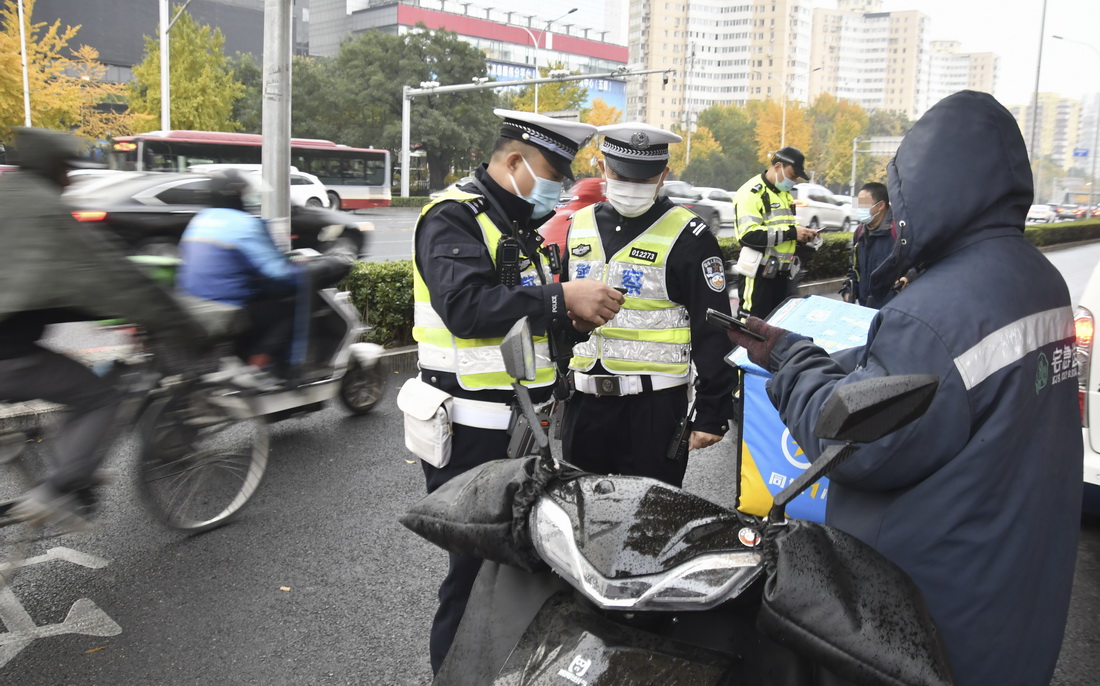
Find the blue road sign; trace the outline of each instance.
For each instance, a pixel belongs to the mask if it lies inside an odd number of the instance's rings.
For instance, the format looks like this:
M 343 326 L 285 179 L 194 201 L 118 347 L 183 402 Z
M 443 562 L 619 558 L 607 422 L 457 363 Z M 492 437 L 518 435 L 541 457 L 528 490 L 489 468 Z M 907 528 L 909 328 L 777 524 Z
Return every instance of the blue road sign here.
M 1089 150 L 1086 148 L 1074 148 L 1073 155 L 1075 157 L 1080 157 L 1084 158 L 1089 156 Z

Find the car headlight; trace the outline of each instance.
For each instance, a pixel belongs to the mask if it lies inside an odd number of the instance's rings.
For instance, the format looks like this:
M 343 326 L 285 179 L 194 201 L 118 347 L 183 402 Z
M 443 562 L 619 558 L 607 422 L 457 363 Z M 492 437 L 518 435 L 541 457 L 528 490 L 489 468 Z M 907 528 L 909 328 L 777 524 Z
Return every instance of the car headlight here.
M 706 610 L 737 596 L 762 573 L 762 553 L 758 550 L 707 553 L 691 559 L 665 572 L 641 576 L 610 578 L 603 575 L 586 559 L 576 544 L 569 514 L 550 499 L 544 497 L 536 505 L 530 517 L 534 544 L 543 559 L 559 574 L 601 608 L 617 610 Z

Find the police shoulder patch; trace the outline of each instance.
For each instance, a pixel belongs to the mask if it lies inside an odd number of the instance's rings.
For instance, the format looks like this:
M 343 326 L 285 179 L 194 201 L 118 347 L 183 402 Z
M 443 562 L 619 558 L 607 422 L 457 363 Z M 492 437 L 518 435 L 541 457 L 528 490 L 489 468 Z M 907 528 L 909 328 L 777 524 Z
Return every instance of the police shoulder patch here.
M 587 244 L 579 244 L 571 249 L 571 254 L 577 257 L 581 257 L 588 254 L 592 250 L 591 245 Z
M 702 270 L 708 286 L 716 292 L 722 292 L 725 287 L 725 279 L 724 266 L 720 257 L 714 256 L 705 259 L 702 263 Z
M 763 186 L 762 184 L 756 184 L 750 189 L 752 193 L 758 193 L 762 190 Z

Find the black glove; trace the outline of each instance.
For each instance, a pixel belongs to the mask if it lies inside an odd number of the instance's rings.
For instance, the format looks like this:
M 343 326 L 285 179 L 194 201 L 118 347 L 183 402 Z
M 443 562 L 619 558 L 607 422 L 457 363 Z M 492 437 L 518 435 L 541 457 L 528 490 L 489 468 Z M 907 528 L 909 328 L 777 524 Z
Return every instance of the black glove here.
M 774 346 L 781 340 L 790 335 L 799 336 L 791 331 L 770 325 L 756 317 L 749 317 L 745 324 L 748 330 L 763 336 L 764 340 L 758 340 L 736 329 L 729 329 L 728 334 L 729 338 L 734 344 L 743 348 L 747 351 L 749 359 L 754 363 L 771 372 L 776 371 L 776 367 L 771 364 L 771 353 Z

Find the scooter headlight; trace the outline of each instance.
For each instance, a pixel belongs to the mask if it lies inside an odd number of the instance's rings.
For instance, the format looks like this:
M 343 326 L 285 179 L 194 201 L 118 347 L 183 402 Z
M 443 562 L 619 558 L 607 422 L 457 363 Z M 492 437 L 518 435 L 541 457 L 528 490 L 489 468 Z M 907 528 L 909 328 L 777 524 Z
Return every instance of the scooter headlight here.
M 559 574 L 601 608 L 619 610 L 705 610 L 737 596 L 759 576 L 762 570 L 760 550 L 707 553 L 691 559 L 663 573 L 621 578 L 609 578 L 600 573 L 584 556 L 576 544 L 572 524 L 568 513 L 550 499 L 544 497 L 536 505 L 531 514 L 534 544 L 543 559 Z

